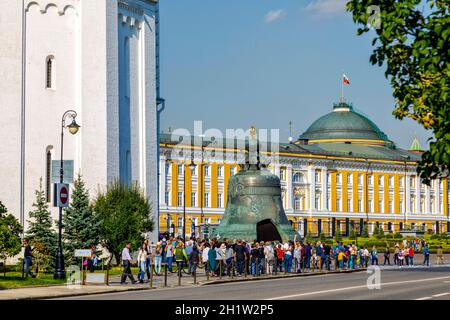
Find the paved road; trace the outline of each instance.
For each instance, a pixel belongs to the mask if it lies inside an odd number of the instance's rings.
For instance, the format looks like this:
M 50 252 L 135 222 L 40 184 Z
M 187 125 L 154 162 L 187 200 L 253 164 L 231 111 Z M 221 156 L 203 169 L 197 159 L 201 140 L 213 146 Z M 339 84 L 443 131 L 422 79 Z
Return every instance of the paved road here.
M 132 299 L 145 300 L 158 300 L 162 299 L 179 300 L 187 299 L 192 300 L 234 300 L 241 299 L 270 300 L 299 299 L 303 300 L 312 299 L 348 299 L 352 300 L 363 299 L 377 300 L 393 299 L 450 300 L 450 266 L 426 268 L 421 267 L 397 269 L 397 267 L 382 269 L 380 275 L 382 288 L 369 290 L 367 286 L 367 280 L 370 275 L 364 272 L 357 273 L 321 275 L 312 277 L 254 281 L 192 287 L 172 288 L 153 290 L 74 297 L 69 299 L 128 300 Z

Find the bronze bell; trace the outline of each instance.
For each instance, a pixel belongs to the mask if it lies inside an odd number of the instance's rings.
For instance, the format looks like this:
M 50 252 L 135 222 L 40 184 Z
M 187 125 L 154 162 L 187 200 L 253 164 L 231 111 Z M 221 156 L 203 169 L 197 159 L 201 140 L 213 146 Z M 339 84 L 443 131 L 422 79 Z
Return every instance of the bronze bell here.
M 284 210 L 281 197 L 281 186 L 279 178 L 275 175 L 265 170 L 261 170 L 261 165 L 259 159 L 259 149 L 258 147 L 256 164 L 251 164 L 249 160 L 251 155 L 246 157 L 246 163 L 241 166 L 241 170 L 236 174 L 230 177 L 228 187 L 227 206 L 222 220 L 215 232 L 214 236 L 222 239 L 226 238 L 231 240 L 238 239 L 249 241 L 257 240 L 260 241 L 284 241 L 293 240 L 296 234 L 287 217 Z

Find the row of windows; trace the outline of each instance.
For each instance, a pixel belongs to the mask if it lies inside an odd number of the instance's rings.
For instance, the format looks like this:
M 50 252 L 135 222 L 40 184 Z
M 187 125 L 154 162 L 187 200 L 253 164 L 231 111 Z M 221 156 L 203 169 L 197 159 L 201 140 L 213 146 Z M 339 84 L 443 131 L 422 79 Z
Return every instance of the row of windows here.
M 223 193 L 218 193 L 217 196 L 217 207 L 220 208 L 224 208 Z M 205 191 L 204 196 L 203 207 L 210 207 L 210 193 Z M 184 205 L 183 192 L 178 192 L 177 195 L 177 206 L 182 206 Z M 191 196 L 191 207 L 196 207 L 197 205 L 197 193 L 192 191 Z M 168 204 L 170 203 L 170 192 L 166 190 L 165 195 L 165 203 Z
M 224 177 L 224 166 L 218 164 L 217 169 L 217 176 L 220 177 Z M 203 164 L 205 178 L 210 176 L 210 165 L 206 164 L 204 166 Z M 179 175 L 183 175 L 186 166 L 182 164 L 178 164 L 177 169 L 178 169 L 178 173 Z M 171 165 L 170 163 L 166 163 L 166 170 L 165 172 L 166 176 L 170 174 Z M 231 175 L 233 175 L 237 173 L 237 168 L 236 166 L 232 166 L 231 165 L 230 170 Z M 199 170 L 199 166 L 197 165 L 196 164 L 195 168 L 191 174 L 195 176 L 198 175 Z

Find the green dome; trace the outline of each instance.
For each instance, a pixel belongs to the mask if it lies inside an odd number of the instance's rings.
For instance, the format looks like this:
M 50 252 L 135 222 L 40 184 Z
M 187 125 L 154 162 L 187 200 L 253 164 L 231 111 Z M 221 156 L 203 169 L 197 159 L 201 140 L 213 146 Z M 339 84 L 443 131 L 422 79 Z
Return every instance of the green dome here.
M 345 103 L 340 103 L 335 105 L 334 106 L 334 110 L 315 121 L 299 138 L 301 140 L 344 140 L 348 139 L 349 141 L 353 139 L 376 140 L 385 142 L 389 142 L 388 137 L 370 120 L 365 116 L 353 110 L 352 106 Z

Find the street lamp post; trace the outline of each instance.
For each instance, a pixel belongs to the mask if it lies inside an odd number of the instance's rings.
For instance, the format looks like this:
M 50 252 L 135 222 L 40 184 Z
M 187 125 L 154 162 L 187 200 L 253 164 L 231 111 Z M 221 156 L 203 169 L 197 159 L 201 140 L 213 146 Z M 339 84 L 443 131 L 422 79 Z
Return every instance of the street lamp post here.
M 64 173 L 63 169 L 63 147 L 64 129 L 67 128 L 72 135 L 75 135 L 78 131 L 80 127 L 76 122 L 75 117 L 76 119 L 77 113 L 73 110 L 69 110 L 64 113 L 62 117 L 61 136 L 61 149 L 60 153 L 61 157 L 60 162 L 60 182 L 62 185 Z M 66 274 L 64 264 L 64 258 L 62 248 L 62 208 L 63 207 L 59 206 L 58 236 L 58 249 L 56 257 L 56 263 L 54 275 L 54 279 L 66 279 Z M 68 125 L 66 125 L 66 118 L 68 117 L 72 118 L 72 122 Z
M 185 169 L 183 174 L 184 176 L 183 197 L 183 241 L 185 244 L 186 238 L 186 170 Z M 192 159 L 191 158 L 191 162 L 189 165 L 189 169 L 191 173 L 194 171 L 196 166 Z M 186 168 L 185 165 L 184 168 Z

